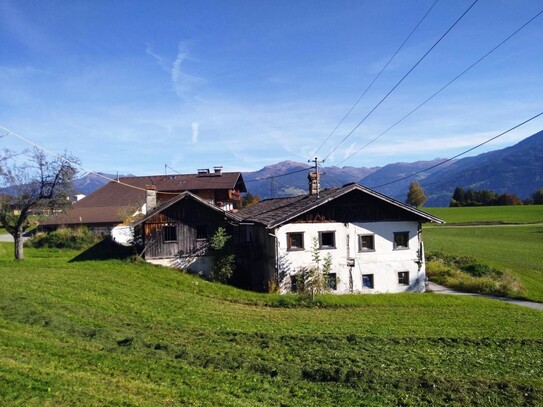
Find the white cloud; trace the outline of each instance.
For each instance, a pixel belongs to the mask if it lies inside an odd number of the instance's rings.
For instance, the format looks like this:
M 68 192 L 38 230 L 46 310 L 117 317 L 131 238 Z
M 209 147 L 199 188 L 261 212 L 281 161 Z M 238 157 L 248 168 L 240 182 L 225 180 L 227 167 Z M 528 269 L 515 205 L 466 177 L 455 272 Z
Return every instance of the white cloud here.
M 199 131 L 199 123 L 195 122 L 193 122 L 192 125 L 192 144 L 196 144 L 198 143 Z
M 145 51 L 149 56 L 153 57 L 158 64 L 164 71 L 168 72 L 169 69 L 167 64 L 163 57 L 158 54 L 154 52 L 150 44 L 148 42 L 146 45 Z
M 176 58 L 173 63 L 171 69 L 171 80 L 175 91 L 178 96 L 183 99 L 188 96 L 188 93 L 192 90 L 194 86 L 205 82 L 203 78 L 193 75 L 187 73 L 182 70 L 183 65 L 190 59 L 187 45 L 181 41 L 178 46 L 178 50 Z

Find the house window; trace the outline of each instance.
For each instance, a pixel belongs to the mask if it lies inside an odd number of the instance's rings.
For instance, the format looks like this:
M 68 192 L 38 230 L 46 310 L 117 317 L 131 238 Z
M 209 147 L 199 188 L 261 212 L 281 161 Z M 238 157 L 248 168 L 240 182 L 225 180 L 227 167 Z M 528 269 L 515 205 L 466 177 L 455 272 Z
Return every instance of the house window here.
M 295 233 L 287 233 L 287 250 L 292 251 L 299 250 L 303 250 L 304 248 L 304 244 L 303 233 L 297 232 Z
M 405 271 L 403 272 L 398 272 L 398 283 L 401 285 L 409 285 L 409 272 Z
M 196 228 L 196 239 L 199 240 L 207 240 L 208 238 L 208 236 L 207 225 L 197 225 Z
M 325 275 L 326 281 L 331 290 L 337 290 L 337 277 L 336 273 L 329 273 Z
M 322 249 L 326 249 L 335 248 L 335 232 L 331 231 L 332 232 L 319 232 L 319 248 Z
M 372 274 L 365 274 L 363 275 L 362 276 L 362 287 L 364 288 L 368 288 L 373 289 L 374 287 L 374 275 Z
M 358 251 L 360 252 L 364 252 L 375 251 L 374 239 L 374 235 L 358 235 Z
M 407 249 L 409 246 L 409 232 L 395 232 L 394 235 L 394 248 L 395 250 L 402 249 Z
M 163 227 L 164 241 L 167 242 L 172 242 L 177 241 L 177 230 L 176 226 L 165 226 Z

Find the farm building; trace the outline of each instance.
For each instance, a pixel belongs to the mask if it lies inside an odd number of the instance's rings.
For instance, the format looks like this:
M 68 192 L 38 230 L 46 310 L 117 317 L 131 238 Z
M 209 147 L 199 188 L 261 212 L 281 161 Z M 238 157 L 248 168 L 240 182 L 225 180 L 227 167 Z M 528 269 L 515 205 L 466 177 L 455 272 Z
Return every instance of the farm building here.
M 97 233 L 106 234 L 111 233 L 116 240 L 122 241 L 124 237 L 129 238 L 129 231 L 123 224 L 129 223 L 130 218 L 138 215 L 145 214 L 150 210 L 147 205 L 147 197 L 150 190 L 156 201 L 152 205 L 160 204 L 173 198 L 184 191 L 189 191 L 209 203 L 228 211 L 232 210 L 239 205 L 241 192 L 247 192 L 241 172 L 223 172 L 221 167 L 215 167 L 213 172 L 206 169 L 200 170 L 195 174 L 123 177 L 116 181 L 111 181 L 91 194 L 73 204 L 71 208 L 65 213 L 55 215 L 40 225 L 43 229 L 52 229 L 62 226 L 72 227 L 84 225 L 92 229 Z
M 156 264 L 186 269 L 192 272 L 207 275 L 213 262 L 213 256 L 209 248 L 209 240 L 211 236 L 220 226 L 232 233 L 231 223 L 235 220 L 232 214 L 196 195 L 190 192 L 184 192 L 174 198 L 163 203 L 132 224 L 137 238 L 142 249 L 141 255 L 149 262 Z M 148 197 L 152 201 L 152 192 Z
M 317 249 L 321 259 L 329 256 L 331 264 L 328 280 L 332 293 L 364 293 L 424 291 L 426 275 L 425 271 L 424 248 L 421 233 L 421 223 L 426 222 L 444 223 L 441 219 L 409 206 L 353 182 L 337 189 L 330 189 L 315 193 L 315 188 L 311 186 L 309 195 L 266 200 L 235 213 L 238 229 L 238 245 L 241 249 L 238 258 L 239 267 L 250 275 L 250 288 L 263 291 L 275 286 L 283 293 L 294 290 L 301 272 L 312 263 L 313 253 Z M 318 180 L 310 176 L 310 184 Z

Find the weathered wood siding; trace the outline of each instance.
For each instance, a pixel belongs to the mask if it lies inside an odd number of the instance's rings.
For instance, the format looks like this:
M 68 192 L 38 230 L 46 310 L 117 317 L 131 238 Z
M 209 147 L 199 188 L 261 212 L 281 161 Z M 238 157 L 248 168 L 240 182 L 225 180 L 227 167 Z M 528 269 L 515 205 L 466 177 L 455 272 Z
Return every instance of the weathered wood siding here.
M 219 226 L 227 227 L 223 214 L 196 202 L 190 199 L 184 199 L 152 217 L 143 224 L 145 251 L 144 255 L 146 259 L 180 257 L 184 256 L 205 255 L 208 251 L 209 239 Z M 176 241 L 165 241 L 164 228 L 167 226 L 175 227 L 177 237 Z M 208 238 L 198 239 L 198 233 L 202 234 L 203 230 Z

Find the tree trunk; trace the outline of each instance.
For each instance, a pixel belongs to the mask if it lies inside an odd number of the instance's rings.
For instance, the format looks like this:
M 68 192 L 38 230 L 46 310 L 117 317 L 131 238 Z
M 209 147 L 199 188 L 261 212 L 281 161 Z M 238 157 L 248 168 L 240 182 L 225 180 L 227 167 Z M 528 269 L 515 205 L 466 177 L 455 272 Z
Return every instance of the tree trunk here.
M 14 235 L 14 241 L 15 259 L 20 260 L 24 259 L 23 244 L 24 244 L 23 231 L 24 230 L 17 230 L 15 234 Z

